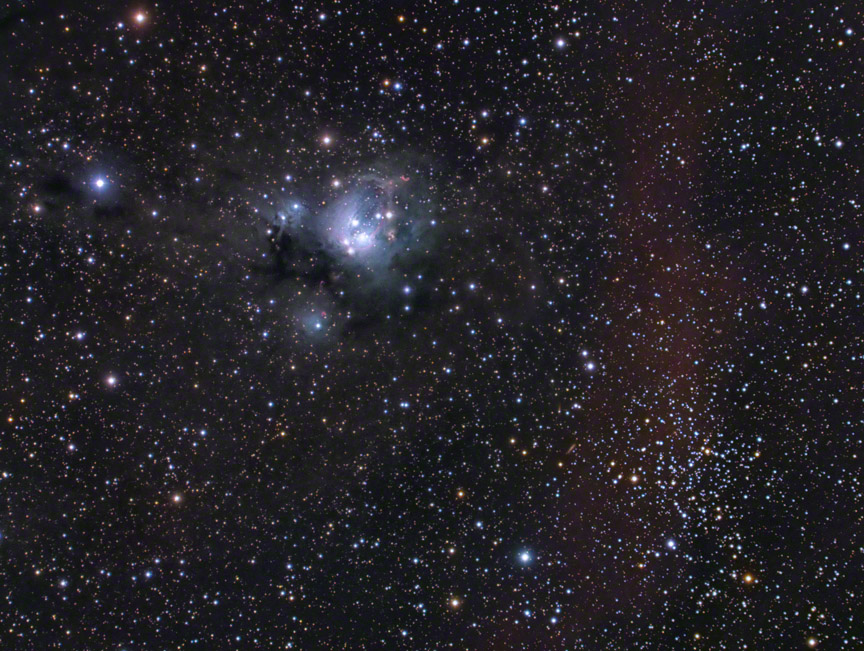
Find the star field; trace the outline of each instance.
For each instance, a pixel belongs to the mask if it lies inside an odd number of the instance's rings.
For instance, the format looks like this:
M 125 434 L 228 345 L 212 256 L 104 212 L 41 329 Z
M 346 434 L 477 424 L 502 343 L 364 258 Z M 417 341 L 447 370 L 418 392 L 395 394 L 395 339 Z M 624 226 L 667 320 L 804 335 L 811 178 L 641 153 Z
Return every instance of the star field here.
M 829 6 L 427 1 L 419 2 L 47 2 L 14 2 L 0 9 L 3 169 L 0 197 L 0 343 L 4 349 L 0 451 L 0 649 L 855 649 L 864 648 L 862 434 L 864 407 L 861 10 L 850 3 Z

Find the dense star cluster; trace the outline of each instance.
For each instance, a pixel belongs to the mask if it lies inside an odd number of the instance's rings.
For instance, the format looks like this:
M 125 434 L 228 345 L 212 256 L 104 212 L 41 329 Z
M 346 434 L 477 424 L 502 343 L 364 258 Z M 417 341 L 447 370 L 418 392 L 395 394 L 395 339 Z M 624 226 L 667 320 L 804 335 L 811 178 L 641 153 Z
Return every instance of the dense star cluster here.
M 864 500 L 861 471 L 864 377 L 861 6 L 773 4 L 474 2 L 108 2 L 25 1 L 0 8 L 3 170 L 0 204 L 0 338 L 4 358 L 0 442 L 0 649 L 142 650 L 153 649 L 859 649 L 864 647 Z

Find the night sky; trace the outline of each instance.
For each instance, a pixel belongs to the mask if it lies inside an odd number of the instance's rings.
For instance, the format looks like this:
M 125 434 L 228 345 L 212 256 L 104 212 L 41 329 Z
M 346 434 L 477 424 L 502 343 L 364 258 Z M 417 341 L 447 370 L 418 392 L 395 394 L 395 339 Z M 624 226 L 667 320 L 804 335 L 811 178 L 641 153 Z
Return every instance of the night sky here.
M 864 235 L 861 5 L 795 4 L 468 2 L 108 2 L 8 1 L 0 11 L 0 188 L 0 343 L 3 353 L 0 452 L 0 648 L 134 651 L 180 649 L 864 649 L 864 445 Z

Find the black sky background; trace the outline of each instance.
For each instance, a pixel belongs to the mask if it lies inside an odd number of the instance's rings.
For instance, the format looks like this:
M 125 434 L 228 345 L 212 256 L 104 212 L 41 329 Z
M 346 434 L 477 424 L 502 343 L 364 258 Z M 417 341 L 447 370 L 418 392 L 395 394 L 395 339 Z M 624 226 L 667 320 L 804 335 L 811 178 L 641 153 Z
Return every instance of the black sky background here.
M 812 8 L 759 4 L 463 3 L 8 3 L 0 14 L 0 131 L 5 171 L 0 178 L 0 339 L 4 354 L 0 443 L 0 646 L 5 649 L 407 649 L 858 648 L 860 644 L 862 327 L 860 10 L 851 4 Z M 273 217 L 298 201 L 310 220 L 321 220 L 370 174 L 423 198 L 403 215 L 414 224 L 384 257 L 351 257 L 331 245 L 274 250 Z

